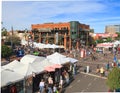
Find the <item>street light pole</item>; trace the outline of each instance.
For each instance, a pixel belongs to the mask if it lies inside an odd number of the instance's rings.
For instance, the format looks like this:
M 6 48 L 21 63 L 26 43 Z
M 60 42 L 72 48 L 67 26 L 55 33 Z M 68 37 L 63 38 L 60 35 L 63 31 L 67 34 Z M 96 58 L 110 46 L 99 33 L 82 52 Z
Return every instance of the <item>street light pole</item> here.
M 12 41 L 13 37 L 13 25 L 11 28 L 11 48 L 13 48 L 13 39 Z

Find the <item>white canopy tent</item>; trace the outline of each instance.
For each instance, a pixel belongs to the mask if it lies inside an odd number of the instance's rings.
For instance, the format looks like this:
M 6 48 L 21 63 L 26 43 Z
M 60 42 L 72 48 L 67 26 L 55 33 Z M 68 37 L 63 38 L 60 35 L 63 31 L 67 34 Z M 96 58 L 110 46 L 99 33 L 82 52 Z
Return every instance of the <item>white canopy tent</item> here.
M 70 62 L 71 61 L 67 58 L 65 58 L 67 57 L 56 52 L 54 54 L 47 56 L 47 59 L 51 62 L 55 64 L 61 64 L 62 65 Z
M 45 44 L 39 43 L 36 44 L 38 48 L 43 49 L 45 46 Z
M 46 48 L 53 48 L 51 49 L 60 48 L 64 48 L 64 46 L 61 46 L 53 44 L 46 44 L 33 42 L 34 47 L 37 48 L 43 49 Z M 21 44 L 24 45 L 28 45 L 28 41 L 22 40 L 21 39 Z
M 13 61 L 8 64 L 1 67 L 1 68 L 5 69 L 9 69 L 13 70 L 15 68 L 19 68 L 22 64 L 23 66 L 23 64 L 16 60 Z
M 48 61 L 50 60 L 46 59 L 40 62 L 36 62 L 32 63 L 32 67 L 35 69 L 35 73 L 40 73 L 46 70 L 44 68 L 48 66 L 53 66 L 51 65 L 55 64 Z
M 36 70 L 32 67 L 31 63 L 27 64 L 24 64 L 22 65 L 18 68 L 14 68 L 14 71 L 22 75 L 24 75 L 24 77 L 30 76 L 34 73 L 32 72 L 36 72 Z
M 120 41 L 116 41 L 112 43 L 115 45 L 112 46 L 117 47 L 120 43 Z
M 46 57 L 42 57 L 31 55 L 25 55 L 25 56 L 21 58 L 20 62 L 24 64 L 29 64 L 30 63 L 43 61 L 45 58 Z
M 43 47 L 46 48 L 51 48 L 51 44 L 47 44 Z
M 78 60 L 74 58 L 68 57 L 67 58 L 71 61 L 69 62 L 74 63 L 78 62 Z
M 18 73 L 13 71 L 14 70 L 4 69 L 1 71 L 1 87 L 7 86 L 8 85 L 14 82 L 16 82 L 22 80 L 23 80 L 24 76 L 19 74 Z
M 60 46 L 53 44 L 52 43 L 51 48 L 55 49 L 56 48 L 60 48 Z
M 67 57 L 57 52 L 54 53 L 46 57 L 49 59 L 50 59 L 54 57 L 58 57 L 58 56 L 62 58 L 63 58 Z
M 47 66 L 50 66 L 54 64 L 52 63 L 51 63 L 46 59 L 42 57 L 39 57 L 39 58 L 35 56 L 29 55 L 25 55 L 28 56 L 23 58 L 25 59 L 22 59 L 22 62 L 20 62 L 16 60 L 15 60 L 12 62 L 8 64 L 1 67 L 2 68 L 1 71 L 2 75 L 1 73 L 2 81 L 2 86 L 7 85 L 10 81 L 11 83 L 16 82 L 23 79 L 25 77 L 31 76 L 33 73 L 40 73 L 46 70 L 43 69 Z
M 24 76 L 25 77 L 30 76 L 28 75 L 32 75 L 32 72 L 35 72 L 35 70 L 32 66 L 31 63 L 27 64 L 24 64 L 20 62 L 15 60 L 15 61 L 12 62 L 6 65 L 2 66 L 2 69 L 7 69 L 15 72 L 19 74 Z
M 101 47 L 108 48 L 113 47 L 113 43 L 99 43 L 99 45 L 98 43 L 96 47 Z
M 70 62 L 70 60 L 66 58 L 55 57 L 48 60 L 51 61 L 49 62 L 56 64 L 61 64 L 62 65 Z

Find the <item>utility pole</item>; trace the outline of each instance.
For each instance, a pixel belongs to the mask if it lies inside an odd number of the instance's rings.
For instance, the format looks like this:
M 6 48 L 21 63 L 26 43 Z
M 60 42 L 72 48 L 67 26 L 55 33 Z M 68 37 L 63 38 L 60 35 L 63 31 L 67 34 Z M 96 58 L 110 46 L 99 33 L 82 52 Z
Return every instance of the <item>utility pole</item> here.
M 11 28 L 11 48 L 13 48 L 13 39 L 12 41 L 13 37 L 13 25 Z

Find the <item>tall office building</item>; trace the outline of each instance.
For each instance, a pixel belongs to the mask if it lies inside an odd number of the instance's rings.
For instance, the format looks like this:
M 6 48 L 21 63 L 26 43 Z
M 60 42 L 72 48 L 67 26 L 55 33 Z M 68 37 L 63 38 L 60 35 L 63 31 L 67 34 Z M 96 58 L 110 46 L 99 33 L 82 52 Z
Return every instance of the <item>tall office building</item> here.
M 44 43 L 48 43 L 62 45 L 67 49 L 70 49 L 74 47 L 78 48 L 81 45 L 87 45 L 88 43 L 88 39 L 89 41 L 88 37 L 90 29 L 89 25 L 83 24 L 82 24 L 78 21 L 69 21 L 71 22 L 59 23 L 51 23 L 37 24 L 33 24 L 31 25 L 32 31 L 33 34 L 34 32 L 34 39 L 36 40 L 38 37 L 38 42 Z
M 105 27 L 105 33 L 108 33 L 113 34 L 117 32 L 120 32 L 120 25 L 109 25 Z

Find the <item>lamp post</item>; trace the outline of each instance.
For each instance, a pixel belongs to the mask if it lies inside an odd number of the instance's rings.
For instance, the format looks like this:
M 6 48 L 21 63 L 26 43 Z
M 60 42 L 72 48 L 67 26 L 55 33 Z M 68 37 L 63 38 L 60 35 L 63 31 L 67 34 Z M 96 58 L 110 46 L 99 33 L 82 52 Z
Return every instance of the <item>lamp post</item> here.
M 13 27 L 11 27 L 11 41 L 10 39 L 11 43 L 11 48 L 13 48 Z

